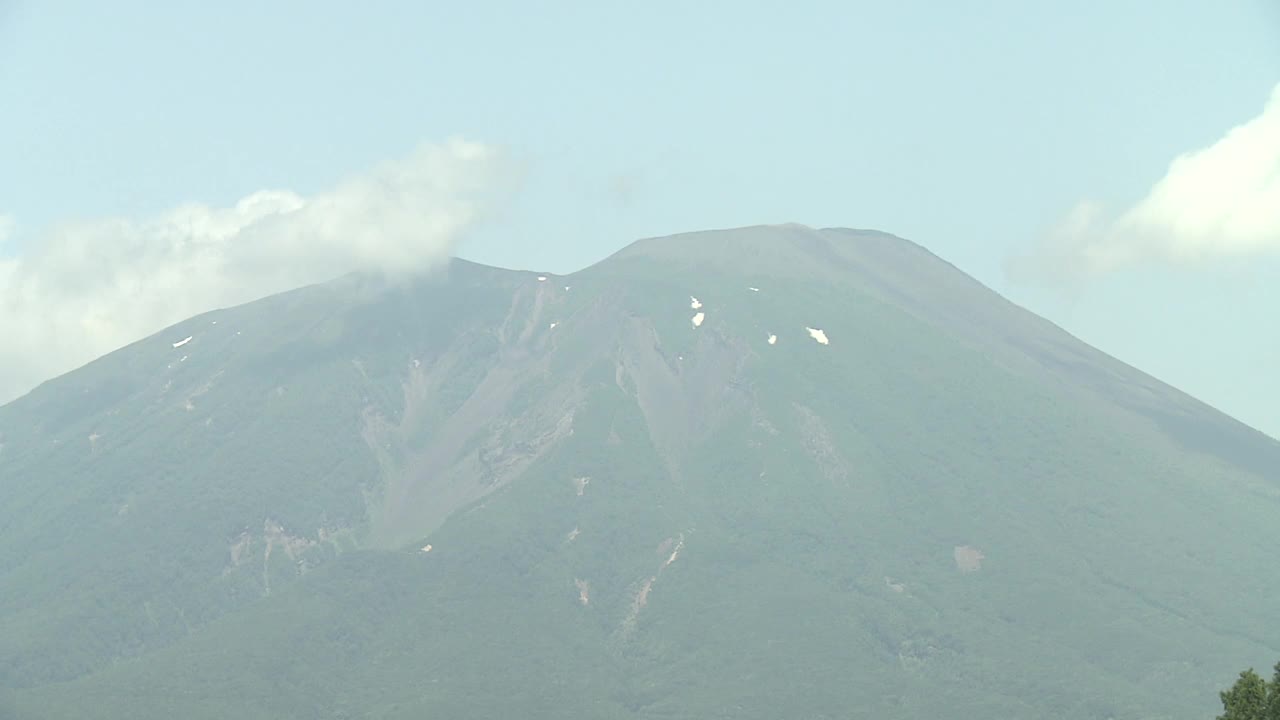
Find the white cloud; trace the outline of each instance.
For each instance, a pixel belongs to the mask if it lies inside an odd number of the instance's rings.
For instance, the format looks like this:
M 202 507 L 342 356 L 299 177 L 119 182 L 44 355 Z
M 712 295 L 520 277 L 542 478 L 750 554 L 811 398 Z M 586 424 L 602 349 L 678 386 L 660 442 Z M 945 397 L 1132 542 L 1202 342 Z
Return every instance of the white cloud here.
M 1111 217 L 1099 205 L 1083 201 L 1057 226 L 1037 255 L 1017 261 L 1012 271 L 1047 276 L 1087 276 L 1147 263 L 1186 264 L 1280 252 L 1280 85 L 1276 86 L 1261 115 L 1229 131 L 1213 145 L 1177 156 L 1166 173 L 1135 206 Z
M 247 301 L 356 270 L 375 271 L 395 276 L 427 271 L 445 261 L 459 236 L 490 205 L 492 191 L 502 186 L 507 171 L 501 155 L 490 146 L 453 139 L 441 145 L 424 145 L 405 158 L 384 164 L 309 198 L 287 191 L 259 191 L 224 209 L 191 203 L 146 219 L 111 218 L 62 224 L 15 256 L 0 257 L 0 402 L 5 402 L 40 382 L 194 314 Z M 12 219 L 0 215 L 0 244 L 11 231 Z

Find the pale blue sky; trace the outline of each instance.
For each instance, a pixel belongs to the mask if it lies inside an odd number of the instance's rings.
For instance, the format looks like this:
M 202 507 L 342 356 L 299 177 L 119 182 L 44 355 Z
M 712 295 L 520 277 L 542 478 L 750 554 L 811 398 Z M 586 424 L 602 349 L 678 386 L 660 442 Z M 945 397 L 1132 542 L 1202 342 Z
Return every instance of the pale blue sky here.
M 1076 3 L 987 2 L 576 2 L 572 3 L 20 2 L 0 4 L 0 211 L 16 218 L 9 254 L 30 252 L 59 220 L 108 216 L 146 217 L 191 200 L 222 207 L 265 187 L 310 195 L 417 145 L 457 136 L 502 147 L 523 166 L 523 184 L 493 220 L 466 235 L 458 254 L 497 265 L 568 271 L 590 264 L 636 238 L 698 229 L 781 222 L 883 229 L 919 242 L 988 284 L 1090 342 L 1277 436 L 1280 431 L 1280 265 L 1273 255 L 1171 268 L 1139 266 L 1091 279 L 1067 297 L 1008 282 L 1003 269 L 1008 256 L 1030 249 L 1082 199 L 1124 208 L 1139 201 L 1179 154 L 1211 145 L 1232 128 L 1260 115 L 1280 77 L 1280 4 L 1264 0 Z

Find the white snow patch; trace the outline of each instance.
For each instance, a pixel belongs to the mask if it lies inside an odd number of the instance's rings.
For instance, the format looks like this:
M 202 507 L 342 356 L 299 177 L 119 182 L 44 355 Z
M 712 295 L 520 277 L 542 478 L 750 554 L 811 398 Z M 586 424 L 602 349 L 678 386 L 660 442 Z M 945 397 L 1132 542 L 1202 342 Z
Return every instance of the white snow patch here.
M 584 580 L 575 578 L 575 585 L 579 592 L 579 603 L 585 606 L 589 604 L 589 583 Z
M 769 334 L 767 341 L 769 345 L 773 345 L 777 343 L 777 338 L 776 334 Z
M 433 547 L 431 544 L 427 544 L 421 548 L 421 552 L 424 553 L 428 553 L 432 551 Z
M 564 289 L 567 293 L 569 291 L 571 286 L 565 284 Z
M 413 358 L 413 366 L 418 369 L 421 365 L 421 363 L 419 359 L 415 358 L 414 360 Z
M 179 362 L 185 362 L 186 358 L 187 360 L 189 356 L 185 355 L 181 357 Z
M 212 323 L 214 325 L 216 325 L 218 321 L 217 320 L 213 320 Z
M 587 476 L 574 478 L 573 482 L 576 488 L 578 497 L 584 495 L 585 488 L 590 482 L 591 478 Z
M 705 318 L 705 313 L 701 312 L 697 312 L 691 319 L 692 326 L 696 328 L 700 326 Z
M 755 287 L 748 287 L 748 291 L 749 290 L 753 292 L 759 292 L 759 288 Z
M 543 282 L 547 280 L 547 276 L 538 276 L 537 279 L 538 281 Z
M 551 322 L 549 326 L 549 329 L 554 329 L 557 325 L 559 323 L 555 322 Z
M 829 340 L 824 331 L 820 329 L 806 327 L 807 331 L 812 338 L 820 344 L 825 345 L 829 345 Z
M 702 308 L 702 303 L 695 297 L 691 296 L 691 301 L 690 308 L 696 310 Z
M 580 529 L 576 527 L 567 535 L 567 540 L 570 542 L 574 541 L 580 534 Z
M 185 338 L 185 339 L 172 343 L 172 347 L 176 349 L 181 347 L 185 345 L 193 339 L 192 335 Z

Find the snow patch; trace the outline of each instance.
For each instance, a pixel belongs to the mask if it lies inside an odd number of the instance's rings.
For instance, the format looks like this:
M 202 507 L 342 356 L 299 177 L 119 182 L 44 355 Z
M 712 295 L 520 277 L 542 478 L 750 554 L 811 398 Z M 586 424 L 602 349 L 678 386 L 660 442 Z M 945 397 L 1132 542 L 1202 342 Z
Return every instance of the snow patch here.
M 777 341 L 777 337 L 776 334 L 769 334 L 767 341 L 769 345 L 775 345 Z
M 567 285 L 564 286 L 564 291 L 567 292 L 570 290 L 571 286 Z
M 823 330 L 809 327 L 806 327 L 808 334 L 816 341 L 820 344 L 825 345 L 829 345 L 829 339 Z
M 696 310 L 702 308 L 702 303 L 695 297 L 691 296 L 690 298 L 691 302 L 690 307 Z
M 759 292 L 759 288 L 755 287 L 748 287 L 747 289 L 750 291 L 755 292 Z
M 554 329 L 557 325 L 559 323 L 555 322 L 551 322 L 549 325 L 549 329 Z
M 427 544 L 421 548 L 421 552 L 424 553 L 429 553 L 433 550 L 433 545 L 429 544 Z
M 691 319 L 692 326 L 696 328 L 700 326 L 705 318 L 705 313 L 701 312 L 697 312 Z
M 537 277 L 537 280 L 541 282 L 545 282 L 548 278 L 545 276 L 541 276 L 541 275 Z
M 172 343 L 172 347 L 176 349 L 181 347 L 189 343 L 193 339 L 192 335 L 185 338 L 185 339 Z
M 581 605 L 585 606 L 589 604 L 589 583 L 584 580 L 575 578 L 575 585 L 579 593 L 579 601 Z
M 575 527 L 567 536 L 567 541 L 571 542 L 575 540 L 579 536 L 580 532 L 579 528 Z
M 587 476 L 574 478 L 573 482 L 579 497 L 584 495 L 585 488 L 590 482 L 591 478 Z

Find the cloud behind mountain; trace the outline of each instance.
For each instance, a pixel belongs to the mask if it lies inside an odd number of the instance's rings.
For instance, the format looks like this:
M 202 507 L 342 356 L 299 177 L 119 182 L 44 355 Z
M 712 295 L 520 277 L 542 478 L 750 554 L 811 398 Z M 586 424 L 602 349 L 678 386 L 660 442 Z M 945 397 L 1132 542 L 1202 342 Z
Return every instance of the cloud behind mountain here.
M 1033 253 L 1013 259 L 1008 270 L 1017 280 L 1074 281 L 1130 267 L 1155 264 L 1186 266 L 1221 260 L 1246 258 L 1280 252 L 1280 85 L 1276 86 L 1261 114 L 1229 131 L 1209 146 L 1181 154 L 1173 160 L 1164 176 L 1137 203 L 1118 214 L 1093 201 L 1081 201 L 1058 223 Z
M 285 189 L 254 192 L 228 208 L 191 203 L 145 218 L 102 218 L 64 223 L 0 259 L 0 376 L 0 403 L 10 399 L 40 382 L 194 314 L 247 301 L 353 271 L 369 271 L 400 277 L 428 271 L 447 258 L 460 237 L 492 205 L 510 170 L 504 155 L 492 146 L 456 138 L 440 144 L 424 144 L 402 158 L 380 164 L 310 198 Z M 13 217 L 0 217 L 0 243 L 12 232 Z

